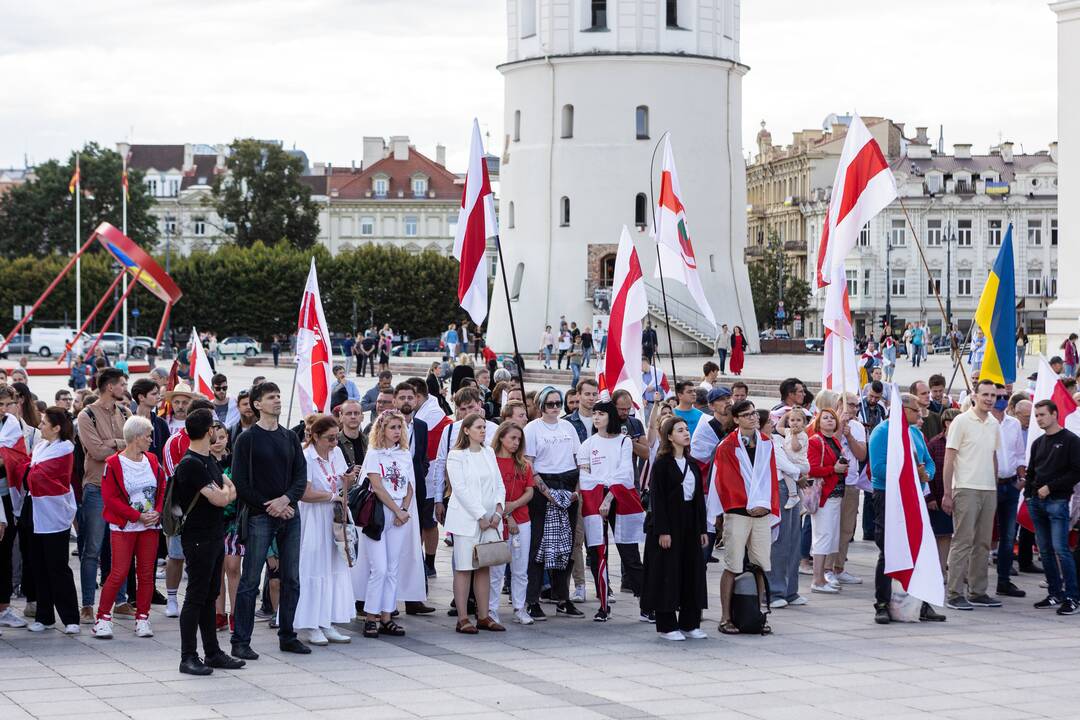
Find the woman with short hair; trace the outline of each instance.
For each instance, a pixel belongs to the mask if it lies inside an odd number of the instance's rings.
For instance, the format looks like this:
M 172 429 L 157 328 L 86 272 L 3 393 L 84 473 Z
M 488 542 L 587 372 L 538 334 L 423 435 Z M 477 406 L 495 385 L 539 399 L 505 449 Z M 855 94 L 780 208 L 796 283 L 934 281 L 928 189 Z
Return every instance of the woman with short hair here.
M 809 439 L 807 456 L 810 466 L 809 477 L 822 480 L 819 507 L 812 517 L 812 540 L 811 553 L 813 565 L 813 577 L 811 592 L 833 594 L 839 592 L 841 585 L 837 582 L 829 582 L 825 576 L 825 563 L 827 556 L 837 552 L 839 547 L 841 506 L 845 490 L 845 480 L 848 470 L 848 464 L 840 445 L 838 433 L 840 429 L 840 417 L 834 409 L 828 407 L 819 409 L 819 414 L 811 426 L 815 431 Z

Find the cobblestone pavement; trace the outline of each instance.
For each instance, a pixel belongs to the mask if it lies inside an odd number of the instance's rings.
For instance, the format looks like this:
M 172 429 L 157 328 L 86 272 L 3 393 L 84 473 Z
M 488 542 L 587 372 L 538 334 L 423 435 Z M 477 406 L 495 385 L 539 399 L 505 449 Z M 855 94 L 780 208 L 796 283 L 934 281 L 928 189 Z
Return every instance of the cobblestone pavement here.
M 450 600 L 449 552 L 442 547 L 430 596 L 439 613 L 423 618 L 403 617 L 406 638 L 366 640 L 351 629 L 352 644 L 315 648 L 311 656 L 282 655 L 266 623 L 258 623 L 252 645 L 263 657 L 239 671 L 218 671 L 206 679 L 178 674 L 178 622 L 153 611 L 154 639 L 136 639 L 130 621 L 118 620 L 115 640 L 99 641 L 85 633 L 76 637 L 6 629 L 0 640 L 0 718 L 138 718 L 181 720 L 224 717 L 415 718 L 633 718 L 638 717 L 799 719 L 826 718 L 953 719 L 1080 718 L 1080 619 L 1032 609 L 1032 601 L 1041 597 L 1037 575 L 1016 578 L 1029 595 L 1025 600 L 1005 599 L 1005 608 L 950 612 L 947 623 L 875 625 L 871 619 L 873 544 L 854 542 L 849 567 L 868 581 L 861 586 L 847 586 L 839 596 L 808 595 L 809 605 L 774 611 L 771 637 L 723 637 L 717 634 L 719 565 L 709 565 L 710 609 L 704 614 L 708 640 L 667 643 L 658 639 L 653 627 L 639 622 L 632 595 L 619 594 L 610 623 L 553 618 L 526 628 L 509 622 L 506 634 L 457 635 L 445 611 Z M 582 606 L 591 618 L 595 601 Z M 612 558 L 612 575 L 618 574 L 617 556 Z

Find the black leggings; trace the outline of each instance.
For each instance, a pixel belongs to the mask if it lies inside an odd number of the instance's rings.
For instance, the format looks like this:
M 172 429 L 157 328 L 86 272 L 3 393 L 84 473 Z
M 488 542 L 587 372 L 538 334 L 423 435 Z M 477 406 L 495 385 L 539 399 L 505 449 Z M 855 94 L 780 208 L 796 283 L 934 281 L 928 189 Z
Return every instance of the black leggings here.
M 545 519 L 548 502 L 541 492 L 534 492 L 533 498 L 528 505 L 530 514 L 531 527 L 526 604 L 530 605 L 538 603 L 542 579 L 545 571 L 544 563 L 535 560 L 543 536 Z M 551 598 L 559 602 L 569 601 L 569 582 L 573 568 L 572 553 L 565 569 L 547 569 L 551 582 Z M 551 490 L 576 490 L 579 473 L 575 470 L 567 473 L 540 475 Z M 578 501 L 573 501 L 567 509 L 569 524 L 569 533 L 572 541 L 576 526 Z
M 643 578 L 643 568 L 638 545 L 634 543 L 617 543 L 616 547 L 620 557 L 622 578 L 621 582 L 623 587 L 631 590 L 635 597 L 640 597 Z M 609 581 L 606 564 L 604 575 L 599 574 L 599 556 L 600 546 L 587 547 L 588 564 L 591 570 L 598 597 L 603 610 L 608 611 L 608 602 L 607 593 Z M 604 545 L 606 558 L 609 553 L 609 546 Z
M 70 565 L 69 551 L 70 529 L 53 533 L 33 534 L 30 543 L 31 562 L 36 571 L 37 602 L 36 621 L 48 626 L 54 624 L 58 614 L 63 625 L 77 625 L 79 621 L 79 609 L 74 578 Z
M 17 533 L 10 496 L 5 494 L 2 499 L 5 516 L 9 523 L 2 538 L 0 538 L 0 604 L 10 604 L 13 589 L 13 569 L 12 558 L 14 542 Z

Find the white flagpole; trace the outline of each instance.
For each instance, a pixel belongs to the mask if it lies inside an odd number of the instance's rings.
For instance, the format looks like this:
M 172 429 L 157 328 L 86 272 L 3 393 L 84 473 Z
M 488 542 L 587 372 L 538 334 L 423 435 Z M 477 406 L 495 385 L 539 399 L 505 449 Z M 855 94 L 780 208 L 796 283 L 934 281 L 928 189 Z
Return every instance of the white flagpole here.
M 127 237 L 127 155 L 123 159 L 122 182 L 122 233 Z M 126 360 L 129 352 L 128 341 L 128 300 L 126 294 L 122 304 L 122 333 L 124 337 L 123 344 L 123 352 Z
M 79 170 L 79 156 L 77 152 L 76 157 L 76 184 L 75 189 L 76 203 L 75 236 L 76 268 L 76 328 L 82 327 L 81 304 L 81 256 L 79 253 L 81 242 L 81 210 L 80 206 L 81 196 L 81 174 Z

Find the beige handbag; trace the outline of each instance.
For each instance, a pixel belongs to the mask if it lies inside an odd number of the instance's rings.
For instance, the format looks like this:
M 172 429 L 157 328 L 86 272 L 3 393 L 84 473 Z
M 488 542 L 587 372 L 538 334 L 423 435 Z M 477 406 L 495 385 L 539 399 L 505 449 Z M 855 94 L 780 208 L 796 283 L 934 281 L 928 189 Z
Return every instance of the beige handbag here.
M 472 569 L 504 565 L 511 561 L 511 553 L 509 545 L 503 538 L 498 529 L 488 529 L 481 533 L 481 541 L 474 546 L 472 556 Z M 494 537 L 493 541 L 484 541 L 485 537 Z

